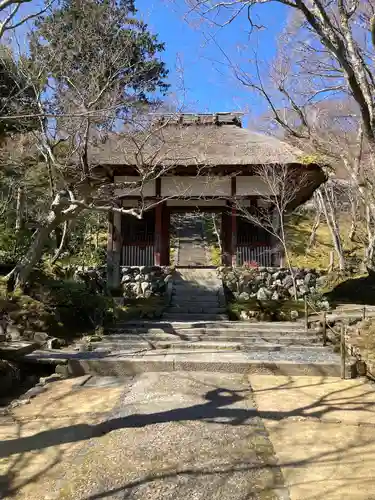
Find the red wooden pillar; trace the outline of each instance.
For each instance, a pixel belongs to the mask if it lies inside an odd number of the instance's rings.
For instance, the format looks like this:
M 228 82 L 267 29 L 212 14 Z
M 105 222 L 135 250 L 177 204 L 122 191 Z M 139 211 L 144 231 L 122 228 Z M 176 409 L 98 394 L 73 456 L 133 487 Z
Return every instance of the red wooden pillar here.
M 162 235 L 161 246 L 161 266 L 168 266 L 170 263 L 170 243 L 169 245 L 170 237 L 170 211 L 169 207 L 165 204 L 163 204 L 162 215 L 162 230 L 161 237 Z
M 231 263 L 232 267 L 236 267 L 237 258 L 237 211 L 235 206 L 232 206 L 231 213 Z
M 236 260 L 237 252 L 237 212 L 235 203 L 236 191 L 236 178 L 234 175 L 231 179 L 231 195 L 233 200 L 232 204 L 231 215 L 231 247 L 230 251 L 231 255 L 231 263 L 232 267 L 236 267 L 237 258 Z
M 222 243 L 222 265 L 227 266 L 231 266 L 231 218 L 229 212 L 229 207 L 227 207 L 222 213 L 221 235 Z
M 162 265 L 162 223 L 163 207 L 162 203 L 158 203 L 155 208 L 155 237 L 154 262 L 157 267 L 158 266 Z

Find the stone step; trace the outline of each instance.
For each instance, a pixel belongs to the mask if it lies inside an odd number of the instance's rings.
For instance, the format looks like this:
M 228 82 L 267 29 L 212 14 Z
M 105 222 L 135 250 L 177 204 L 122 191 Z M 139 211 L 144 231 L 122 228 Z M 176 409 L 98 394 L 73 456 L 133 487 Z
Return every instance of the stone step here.
M 316 344 L 309 345 L 312 343 L 305 345 L 292 343 L 286 344 L 263 342 L 259 338 L 253 342 L 232 341 L 232 339 L 225 341 L 226 340 L 205 339 L 203 340 L 199 339 L 195 340 L 191 339 L 187 341 L 179 340 L 153 340 L 149 339 L 145 340 L 140 339 L 136 340 L 130 339 L 121 342 L 115 341 L 103 341 L 93 345 L 94 349 L 105 350 L 113 352 L 124 350 L 141 349 L 170 349 L 171 351 L 180 350 L 182 351 L 194 349 L 210 350 L 214 351 L 219 350 L 223 350 L 236 351 L 241 350 L 249 352 L 256 351 L 278 351 L 282 352 L 293 351 L 300 351 L 304 348 L 310 352 L 319 352 L 326 348 L 321 345 Z
M 353 319 L 361 319 L 363 316 L 363 312 L 357 309 L 358 310 L 350 310 L 334 311 L 326 314 L 326 320 L 328 321 L 350 320 Z M 309 322 L 314 322 L 319 321 L 323 318 L 321 314 L 311 314 L 309 317 Z M 366 312 L 366 318 L 375 317 L 375 311 L 371 310 Z
M 169 313 L 190 314 L 202 313 L 207 314 L 226 314 L 226 307 L 219 307 L 218 305 L 209 307 L 205 306 L 201 306 L 197 304 L 195 306 L 180 304 L 182 305 L 173 305 L 167 309 L 166 313 L 169 314 Z
M 217 321 L 209 321 L 205 320 L 201 321 L 166 321 L 164 317 L 162 320 L 147 320 L 143 319 L 129 320 L 125 322 L 118 322 L 115 328 L 108 330 L 131 329 L 142 329 L 146 331 L 153 329 L 164 331 L 167 329 L 171 332 L 182 330 L 200 329 L 221 331 L 228 330 L 242 331 L 261 332 L 305 332 L 305 326 L 303 322 L 248 322 L 223 320 Z M 308 331 L 313 333 L 313 330 Z
M 262 374 L 294 376 L 299 375 L 340 377 L 340 367 L 339 356 L 332 354 L 316 354 L 312 355 L 296 352 L 267 352 L 263 351 L 247 352 L 242 351 L 230 352 L 223 351 L 219 352 L 200 352 L 194 350 L 190 352 L 174 352 L 153 350 L 133 354 L 129 353 L 107 356 L 99 356 L 94 353 L 81 353 L 67 356 L 67 364 L 69 373 L 75 376 L 90 374 L 105 376 L 123 376 L 146 372 L 198 371 L 253 374 L 258 373 Z M 347 377 L 354 376 L 353 361 L 347 363 Z
M 301 345 L 322 344 L 322 337 L 318 335 L 304 335 L 306 336 L 288 335 L 283 336 L 275 335 L 264 335 L 260 334 L 242 335 L 209 335 L 204 333 L 199 335 L 189 333 L 185 334 L 180 333 L 176 335 L 159 332 L 155 334 L 149 333 L 138 334 L 127 333 L 123 333 L 111 335 L 105 335 L 102 342 L 114 342 L 120 344 L 122 343 L 143 341 L 152 343 L 165 341 L 169 343 L 178 341 L 197 342 L 231 342 L 242 343 L 248 345 L 261 342 L 265 344 L 292 345 Z
M 180 300 L 207 300 L 207 301 L 216 299 L 217 300 L 220 294 L 217 292 L 209 292 L 204 290 L 198 289 L 192 289 L 190 288 L 183 291 L 177 290 L 173 288 L 171 293 L 172 297 L 177 298 Z
M 11 360 L 18 359 L 26 354 L 30 353 L 39 348 L 39 344 L 35 342 L 15 341 L 11 341 L 7 342 L 0 342 L 0 359 L 4 359 Z
M 220 299 L 218 295 L 208 295 L 204 297 L 202 297 L 199 295 L 195 295 L 187 294 L 186 297 L 181 297 L 181 295 L 173 295 L 172 293 L 172 300 L 176 302 L 177 303 L 185 303 L 194 304 L 199 303 L 208 304 L 217 303 Z
M 191 313 L 171 312 L 167 312 L 162 314 L 162 319 L 167 320 L 176 321 L 174 320 L 185 321 L 214 321 L 225 320 L 227 317 L 227 315 L 218 313 Z
M 202 327 L 192 328 L 176 328 L 173 326 L 166 326 L 161 328 L 144 326 L 138 326 L 128 327 L 123 327 L 114 328 L 105 332 L 108 334 L 115 333 L 113 334 L 157 335 L 171 335 L 186 338 L 190 336 L 196 336 L 206 337 L 204 336 L 221 337 L 225 336 L 245 338 L 250 337 L 279 337 L 277 338 L 290 337 L 297 338 L 304 336 L 311 338 L 320 335 L 320 333 L 313 330 L 303 331 L 305 330 L 264 330 L 228 328 L 206 328 Z

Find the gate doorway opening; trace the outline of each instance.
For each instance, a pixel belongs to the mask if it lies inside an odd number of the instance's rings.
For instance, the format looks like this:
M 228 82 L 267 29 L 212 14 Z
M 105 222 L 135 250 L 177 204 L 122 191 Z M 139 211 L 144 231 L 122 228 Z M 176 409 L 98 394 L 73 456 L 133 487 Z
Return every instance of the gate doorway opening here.
M 210 211 L 197 210 L 189 212 L 172 212 L 170 220 L 171 221 L 170 234 L 170 262 L 177 267 L 216 267 L 220 265 L 222 261 L 221 228 L 221 213 Z
M 120 218 L 113 232 L 113 245 L 118 250 L 119 266 L 164 266 L 173 265 L 181 267 L 193 267 L 240 266 L 247 264 L 270 267 L 280 266 L 280 253 L 272 236 L 264 229 L 253 224 L 239 215 L 234 207 L 228 203 L 218 206 L 211 206 L 207 203 L 201 202 L 201 206 L 169 206 L 168 201 L 159 204 L 145 213 L 143 219 L 138 219 L 130 215 L 117 214 Z

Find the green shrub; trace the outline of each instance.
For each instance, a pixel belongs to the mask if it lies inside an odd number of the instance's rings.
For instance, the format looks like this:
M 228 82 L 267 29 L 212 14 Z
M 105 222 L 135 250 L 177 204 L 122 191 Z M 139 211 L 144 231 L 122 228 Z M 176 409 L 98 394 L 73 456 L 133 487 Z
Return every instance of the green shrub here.
M 39 269 L 33 272 L 26 291 L 17 290 L 11 294 L 7 294 L 4 286 L 0 290 L 0 307 L 8 312 L 12 321 L 19 327 L 20 331 L 45 331 L 54 336 L 61 337 L 71 337 L 84 332 L 93 330 L 98 326 L 112 322 L 114 318 L 115 308 L 112 298 L 89 290 L 85 284 L 68 279 L 57 278 L 50 274 Z
M 277 301 L 275 300 L 261 301 L 254 298 L 246 301 L 236 301 L 228 304 L 228 314 L 231 320 L 241 320 L 244 312 L 248 318 L 257 321 L 288 321 L 295 320 L 304 316 L 304 302 L 292 300 L 288 301 Z
M 210 247 L 211 259 L 211 264 L 215 266 L 221 266 L 221 252 L 218 246 L 212 246 Z
M 4 265 L 5 264 L 13 264 L 19 260 L 25 253 L 29 247 L 32 238 L 32 234 L 29 230 L 24 230 L 16 232 L 14 227 L 8 227 L 0 224 L 0 263 Z

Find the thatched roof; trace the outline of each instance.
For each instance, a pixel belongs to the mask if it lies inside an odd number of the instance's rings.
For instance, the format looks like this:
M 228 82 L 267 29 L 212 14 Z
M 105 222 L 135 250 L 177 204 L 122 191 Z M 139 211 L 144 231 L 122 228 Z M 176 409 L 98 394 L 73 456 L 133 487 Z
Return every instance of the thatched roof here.
M 98 144 L 90 148 L 89 158 L 90 164 L 103 165 L 135 165 L 141 161 L 144 165 L 148 164 L 152 165 L 159 164 L 180 166 L 195 165 L 218 166 L 245 166 L 271 164 L 294 164 L 302 163 L 303 155 L 302 151 L 274 137 L 266 135 L 250 130 L 242 128 L 238 115 L 231 113 L 223 113 L 211 115 L 196 115 L 164 116 L 154 122 L 150 133 L 150 128 L 145 132 L 111 134 L 103 144 Z
M 276 138 L 243 128 L 238 113 L 219 113 L 207 115 L 180 115 L 162 116 L 153 120 L 151 124 L 136 133 L 132 131 L 109 135 L 106 140 L 90 147 L 89 152 L 89 162 L 98 175 L 103 175 L 113 181 L 115 175 L 132 175 L 147 171 L 148 166 L 155 172 L 159 168 L 164 171 L 162 175 L 175 174 L 182 175 L 205 174 L 205 169 L 219 172 L 224 175 L 259 175 L 258 168 L 267 165 L 273 167 L 288 166 L 289 182 L 298 187 L 289 208 L 293 208 L 308 200 L 316 189 L 327 179 L 320 165 L 307 162 L 301 150 Z

